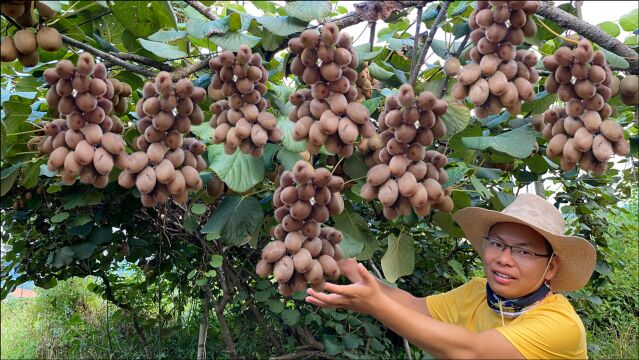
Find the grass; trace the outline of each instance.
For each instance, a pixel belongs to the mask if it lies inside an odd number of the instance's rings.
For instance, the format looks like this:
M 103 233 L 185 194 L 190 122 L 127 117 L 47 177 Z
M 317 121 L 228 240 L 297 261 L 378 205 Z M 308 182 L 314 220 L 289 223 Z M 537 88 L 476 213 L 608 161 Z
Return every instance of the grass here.
M 33 297 L 23 299 L 11 299 L 3 301 L 1 305 L 0 343 L 3 345 L 0 348 L 0 358 L 5 359 L 25 359 L 36 358 L 39 339 L 38 334 L 34 332 L 35 327 L 33 314 L 29 311 L 30 306 L 34 301 Z

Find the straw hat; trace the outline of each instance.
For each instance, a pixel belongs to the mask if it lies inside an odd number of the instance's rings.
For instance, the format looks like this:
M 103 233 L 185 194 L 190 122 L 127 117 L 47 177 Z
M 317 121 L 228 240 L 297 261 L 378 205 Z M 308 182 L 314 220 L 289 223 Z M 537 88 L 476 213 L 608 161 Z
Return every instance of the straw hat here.
M 596 252 L 593 246 L 585 239 L 573 236 L 565 236 L 565 222 L 556 208 L 543 198 L 532 194 L 521 194 L 501 212 L 474 207 L 463 208 L 454 214 L 454 219 L 460 226 L 475 249 L 482 255 L 482 243 L 492 226 L 497 223 L 506 222 L 523 224 L 529 226 L 546 238 L 559 258 L 559 266 L 555 275 L 550 282 L 553 291 L 573 291 L 582 288 L 589 280 L 594 270 L 596 262 Z

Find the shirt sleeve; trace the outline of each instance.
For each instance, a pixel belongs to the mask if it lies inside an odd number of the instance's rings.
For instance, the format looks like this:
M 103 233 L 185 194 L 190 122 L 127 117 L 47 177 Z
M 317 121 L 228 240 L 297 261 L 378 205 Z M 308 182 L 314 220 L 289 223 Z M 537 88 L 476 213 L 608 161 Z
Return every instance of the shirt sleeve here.
M 481 286 L 481 282 L 476 277 L 467 283 L 445 293 L 428 296 L 426 299 L 426 305 L 432 318 L 450 324 L 458 324 L 459 318 L 459 311 L 461 302 L 472 294 L 477 286 Z
M 503 327 L 496 328 L 496 330 L 506 337 L 525 358 L 582 359 L 587 358 L 585 330 L 581 321 L 576 314 L 560 307 L 545 307 L 536 310 L 518 321 Z

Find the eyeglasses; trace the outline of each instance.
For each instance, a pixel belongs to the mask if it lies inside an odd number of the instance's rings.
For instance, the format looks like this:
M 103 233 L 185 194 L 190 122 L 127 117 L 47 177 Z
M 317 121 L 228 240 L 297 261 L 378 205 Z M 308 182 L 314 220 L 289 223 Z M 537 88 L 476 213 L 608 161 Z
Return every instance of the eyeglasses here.
M 491 256 L 497 256 L 503 253 L 506 248 L 511 248 L 511 255 L 515 261 L 524 261 L 531 260 L 537 257 L 542 257 L 547 258 L 551 256 L 551 254 L 540 254 L 527 249 L 515 246 L 508 245 L 494 239 L 489 238 L 485 237 L 485 241 L 483 245 L 484 254 Z

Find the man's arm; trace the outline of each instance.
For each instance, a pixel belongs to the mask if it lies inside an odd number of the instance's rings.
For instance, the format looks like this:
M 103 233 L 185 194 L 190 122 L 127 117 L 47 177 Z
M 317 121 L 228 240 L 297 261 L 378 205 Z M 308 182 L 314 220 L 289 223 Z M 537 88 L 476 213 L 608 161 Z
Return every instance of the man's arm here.
M 386 295 L 389 290 L 382 290 L 384 286 L 359 263 L 357 270 L 360 280 L 350 285 L 339 285 L 327 283 L 325 290 L 329 293 L 320 293 L 308 288 L 306 301 L 321 307 L 343 308 L 371 315 L 375 317 L 392 330 L 412 343 L 436 357 L 447 358 L 501 358 L 520 359 L 523 357 L 504 336 L 495 330 L 490 330 L 480 333 L 474 333 L 460 326 L 450 324 L 439 321 L 394 299 L 408 299 L 404 294 L 391 292 L 393 297 Z M 407 302 L 414 304 L 414 299 Z
M 382 292 L 391 299 L 417 312 L 430 317 L 430 314 L 427 307 L 425 298 L 416 297 L 401 289 L 392 287 L 388 285 L 379 279 L 375 278 Z M 342 274 L 346 276 L 353 284 L 361 281 L 361 277 L 357 270 L 357 263 L 355 259 L 352 258 L 348 259 L 343 259 L 338 262 Z

